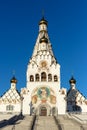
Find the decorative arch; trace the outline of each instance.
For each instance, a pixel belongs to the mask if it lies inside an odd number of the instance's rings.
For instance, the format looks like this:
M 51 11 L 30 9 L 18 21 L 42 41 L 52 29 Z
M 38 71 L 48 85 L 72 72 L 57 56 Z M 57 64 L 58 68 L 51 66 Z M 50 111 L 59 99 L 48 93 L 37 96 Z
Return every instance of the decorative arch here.
M 34 76 L 32 75 L 30 75 L 30 81 L 33 82 L 34 80 Z
M 42 72 L 41 75 L 41 81 L 46 81 L 47 77 L 45 72 Z
M 51 106 L 49 104 L 45 103 L 43 104 L 39 104 L 38 108 L 37 109 L 37 115 L 43 116 L 47 116 L 51 115 Z
M 56 101 L 56 95 L 54 90 L 48 86 L 44 86 L 40 85 L 42 86 L 36 86 L 38 87 L 34 88 L 31 94 L 31 114 L 37 113 L 36 114 L 36 115 L 40 115 L 47 116 L 52 115 L 50 114 L 56 115 L 57 111 L 56 108 L 52 110 L 52 107 L 50 105 L 52 104 L 54 107 L 56 104 L 57 99 Z

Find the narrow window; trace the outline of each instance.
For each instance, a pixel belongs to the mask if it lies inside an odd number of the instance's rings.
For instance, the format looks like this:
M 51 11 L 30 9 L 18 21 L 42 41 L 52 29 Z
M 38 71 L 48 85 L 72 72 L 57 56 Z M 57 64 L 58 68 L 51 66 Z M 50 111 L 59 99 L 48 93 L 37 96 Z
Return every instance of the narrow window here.
M 13 105 L 7 105 L 6 108 L 7 111 L 13 111 L 14 107 Z
M 35 76 L 35 80 L 38 81 L 39 81 L 39 74 L 36 74 Z
M 47 73 L 43 72 L 41 74 L 41 81 L 46 81 L 46 74 Z
M 57 82 L 58 80 L 58 79 L 57 75 L 54 75 L 54 82 Z
M 32 75 L 30 75 L 30 81 L 33 82 L 34 80 L 34 76 Z
M 52 75 L 50 74 L 48 74 L 48 80 L 49 82 L 52 81 Z

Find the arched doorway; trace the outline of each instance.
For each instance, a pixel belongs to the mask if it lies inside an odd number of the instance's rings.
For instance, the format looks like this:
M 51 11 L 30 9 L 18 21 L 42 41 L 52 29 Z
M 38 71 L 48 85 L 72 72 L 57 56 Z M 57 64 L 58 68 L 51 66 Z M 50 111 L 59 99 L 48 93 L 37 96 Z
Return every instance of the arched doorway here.
M 47 108 L 45 107 L 41 107 L 40 116 L 47 116 Z

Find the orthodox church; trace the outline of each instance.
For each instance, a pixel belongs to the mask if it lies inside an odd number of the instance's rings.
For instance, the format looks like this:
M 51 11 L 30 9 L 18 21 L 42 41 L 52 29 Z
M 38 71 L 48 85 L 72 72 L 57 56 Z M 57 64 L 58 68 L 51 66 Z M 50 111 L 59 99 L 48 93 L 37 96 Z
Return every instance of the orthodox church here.
M 77 90 L 75 84 L 76 84 L 76 80 L 72 77 L 69 82 L 70 84 L 70 88 L 67 92 L 66 88 L 62 88 L 60 82 L 61 84 L 60 71 L 60 64 L 57 62 L 55 57 L 54 56 L 51 43 L 48 34 L 48 29 L 47 31 L 48 22 L 43 18 L 40 20 L 39 25 L 39 31 L 35 46 L 34 47 L 33 53 L 31 58 L 27 66 L 26 77 L 26 86 L 25 88 L 21 88 L 21 92 L 20 93 L 18 92 L 16 87 L 17 81 L 15 77 L 12 78 L 10 82 L 11 82 L 11 86 L 9 90 L 0 97 L 0 113 L 18 113 L 22 112 L 22 114 L 26 114 L 30 115 L 37 114 L 35 115 L 48 116 L 61 114 L 65 114 L 67 112 L 87 112 L 87 101 L 85 97 Z

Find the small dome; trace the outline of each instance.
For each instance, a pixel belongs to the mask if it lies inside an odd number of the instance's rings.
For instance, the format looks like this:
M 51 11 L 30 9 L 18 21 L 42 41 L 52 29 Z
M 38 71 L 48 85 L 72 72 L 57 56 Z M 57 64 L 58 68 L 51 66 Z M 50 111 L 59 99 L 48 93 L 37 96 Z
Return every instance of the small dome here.
M 76 83 L 76 81 L 73 77 L 73 75 L 69 81 L 70 84 L 74 83 L 75 85 Z
M 46 26 L 48 22 L 44 19 L 44 17 L 40 20 L 39 25 L 42 24 L 46 24 Z
M 9 81 L 12 83 L 17 83 L 17 79 L 13 76 L 13 78 Z
M 40 43 L 44 42 L 47 43 L 48 43 L 48 39 L 44 36 L 40 39 Z

